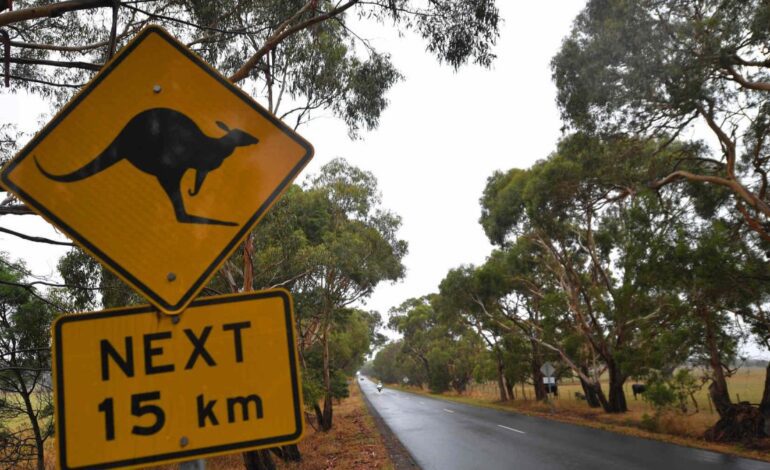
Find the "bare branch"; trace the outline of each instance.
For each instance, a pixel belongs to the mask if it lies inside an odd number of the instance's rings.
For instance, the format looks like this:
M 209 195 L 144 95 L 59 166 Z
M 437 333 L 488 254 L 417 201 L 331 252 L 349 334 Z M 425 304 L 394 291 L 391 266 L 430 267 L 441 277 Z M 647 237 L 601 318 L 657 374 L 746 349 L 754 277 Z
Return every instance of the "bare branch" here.
M 65 52 L 81 52 L 99 48 L 109 44 L 109 41 L 105 41 L 79 46 L 63 46 L 52 44 L 42 44 L 30 43 L 15 41 L 11 41 L 10 44 L 14 47 L 43 50 L 47 50 Z
M 43 6 L 38 6 L 0 13 L 0 27 L 15 23 L 32 19 L 56 17 L 61 15 L 67 12 L 111 6 L 111 0 L 72 0 Z
M 770 91 L 770 83 L 766 82 L 753 82 L 747 80 L 731 66 L 725 67 L 729 73 L 737 83 L 739 83 L 742 87 L 753 90 L 764 91 Z
M 93 63 L 73 61 L 61 61 L 40 59 L 18 58 L 12 58 L 9 59 L 11 63 L 38 65 L 72 68 L 77 68 L 86 70 L 97 71 L 101 69 L 102 65 Z
M 54 240 L 47 238 L 27 235 L 7 228 L 0 227 L 0 232 L 7 233 L 26 240 L 39 243 L 45 243 L 55 245 L 67 246 L 74 247 L 75 245 L 69 242 L 63 242 Z
M 36 215 L 28 206 L 24 205 L 16 204 L 18 205 L 6 206 L 0 206 L 0 215 Z

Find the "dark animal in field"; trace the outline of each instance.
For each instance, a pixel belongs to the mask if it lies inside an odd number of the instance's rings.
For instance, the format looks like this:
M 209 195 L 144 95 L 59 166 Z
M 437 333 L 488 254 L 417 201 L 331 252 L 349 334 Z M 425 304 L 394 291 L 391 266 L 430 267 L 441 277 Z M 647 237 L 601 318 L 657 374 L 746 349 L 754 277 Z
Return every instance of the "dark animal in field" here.
M 646 392 L 646 385 L 642 384 L 634 383 L 636 384 L 632 384 L 632 392 L 635 400 L 637 399 L 637 395 L 642 394 Z
M 586 400 L 586 398 L 584 394 L 580 392 L 575 392 L 574 395 L 577 400 Z
M 180 186 L 183 175 L 189 168 L 196 171 L 194 188 L 187 191 L 190 196 L 197 195 L 208 173 L 220 167 L 223 161 L 239 147 L 257 144 L 258 139 L 239 129 L 232 129 L 218 120 L 216 125 L 228 133 L 221 138 L 208 137 L 190 118 L 178 111 L 166 108 L 154 108 L 142 112 L 133 117 L 106 149 L 87 164 L 72 172 L 61 175 L 52 174 L 44 169 L 35 156 L 35 161 L 40 171 L 47 177 L 58 182 L 76 182 L 97 174 L 125 159 L 142 172 L 155 176 L 171 201 L 178 222 L 232 226 L 239 224 L 191 215 L 186 212 Z

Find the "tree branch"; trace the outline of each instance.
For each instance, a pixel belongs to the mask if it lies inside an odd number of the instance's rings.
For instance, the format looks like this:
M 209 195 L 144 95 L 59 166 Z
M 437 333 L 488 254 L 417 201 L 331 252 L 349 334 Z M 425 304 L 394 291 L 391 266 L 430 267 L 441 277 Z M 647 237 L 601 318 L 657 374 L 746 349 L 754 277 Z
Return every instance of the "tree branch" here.
M 0 14 L 0 27 L 15 23 L 32 19 L 57 17 L 67 12 L 111 6 L 111 0 L 72 0 L 43 6 L 39 6 L 9 11 Z
M 310 0 L 296 13 L 290 18 L 280 25 L 266 41 L 264 45 L 241 66 L 229 79 L 231 82 L 236 83 L 248 77 L 249 72 L 256 66 L 267 53 L 285 39 L 294 34 L 313 25 L 339 15 L 354 5 L 358 3 L 358 0 L 351 0 L 344 4 L 328 12 L 314 17 L 291 27 L 288 26 L 306 12 L 315 7 L 317 0 Z
M 34 215 L 35 213 L 28 206 L 24 205 L 14 205 L 12 206 L 0 206 L 0 215 Z
M 62 61 L 39 59 L 17 58 L 12 58 L 9 59 L 11 63 L 38 65 L 72 68 L 76 68 L 93 71 L 99 71 L 102 67 L 102 65 L 98 64 L 84 62 L 70 61 Z
M 736 82 L 745 88 L 753 90 L 762 91 L 770 91 L 770 83 L 766 82 L 753 82 L 747 80 L 731 66 L 727 66 L 726 69 Z
M 74 247 L 75 245 L 69 242 L 63 242 L 50 239 L 42 237 L 32 236 L 20 233 L 10 229 L 0 227 L 0 232 L 7 233 L 26 240 L 39 243 L 45 243 L 55 245 L 67 246 Z

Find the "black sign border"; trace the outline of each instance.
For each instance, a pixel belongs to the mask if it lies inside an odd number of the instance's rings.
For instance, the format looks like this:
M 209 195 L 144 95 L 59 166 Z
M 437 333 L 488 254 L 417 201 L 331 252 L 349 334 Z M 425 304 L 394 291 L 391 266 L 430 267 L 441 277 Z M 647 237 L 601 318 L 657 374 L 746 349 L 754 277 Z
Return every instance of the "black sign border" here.
M 148 25 L 125 47 L 48 123 L 0 173 L 0 181 L 4 187 L 17 195 L 45 218 L 63 231 L 87 251 L 101 261 L 117 275 L 134 287 L 153 304 L 167 313 L 175 314 L 183 310 L 230 254 L 254 227 L 259 220 L 313 157 L 314 151 L 312 145 L 257 103 L 248 95 L 229 81 L 159 26 Z M 176 304 L 170 304 L 162 299 L 159 295 L 130 273 L 114 260 L 11 181 L 10 174 L 31 152 L 54 129 L 139 45 L 151 34 L 155 34 L 186 56 L 196 65 L 230 91 L 304 149 L 305 154 L 284 179 L 257 210 L 255 214 L 248 220 L 197 280 L 180 299 Z
M 291 434 L 229 444 L 118 461 L 78 467 L 68 467 L 65 427 L 65 416 L 64 391 L 62 326 L 68 323 L 151 313 L 160 313 L 153 306 L 147 305 L 109 310 L 84 314 L 73 314 L 60 317 L 53 326 L 55 360 L 56 414 L 56 433 L 59 468 L 69 470 L 98 470 L 165 462 L 201 456 L 291 442 L 301 437 L 303 430 L 303 418 L 295 344 L 291 297 L 287 290 L 279 289 L 241 294 L 210 297 L 198 299 L 191 303 L 190 308 L 279 297 L 283 301 L 286 326 L 295 419 L 295 432 Z

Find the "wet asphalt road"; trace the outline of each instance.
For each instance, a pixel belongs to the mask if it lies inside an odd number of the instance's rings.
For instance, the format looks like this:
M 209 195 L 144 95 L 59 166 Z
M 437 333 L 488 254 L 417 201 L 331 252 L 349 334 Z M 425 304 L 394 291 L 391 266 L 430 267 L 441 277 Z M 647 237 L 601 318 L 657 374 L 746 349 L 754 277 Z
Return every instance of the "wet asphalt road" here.
M 359 382 L 369 401 L 422 468 L 426 470 L 519 469 L 666 470 L 714 469 L 745 470 L 770 470 L 770 464 L 721 454 L 643 439 L 502 411 L 465 405 L 389 389 L 378 393 L 374 383 L 366 379 Z

